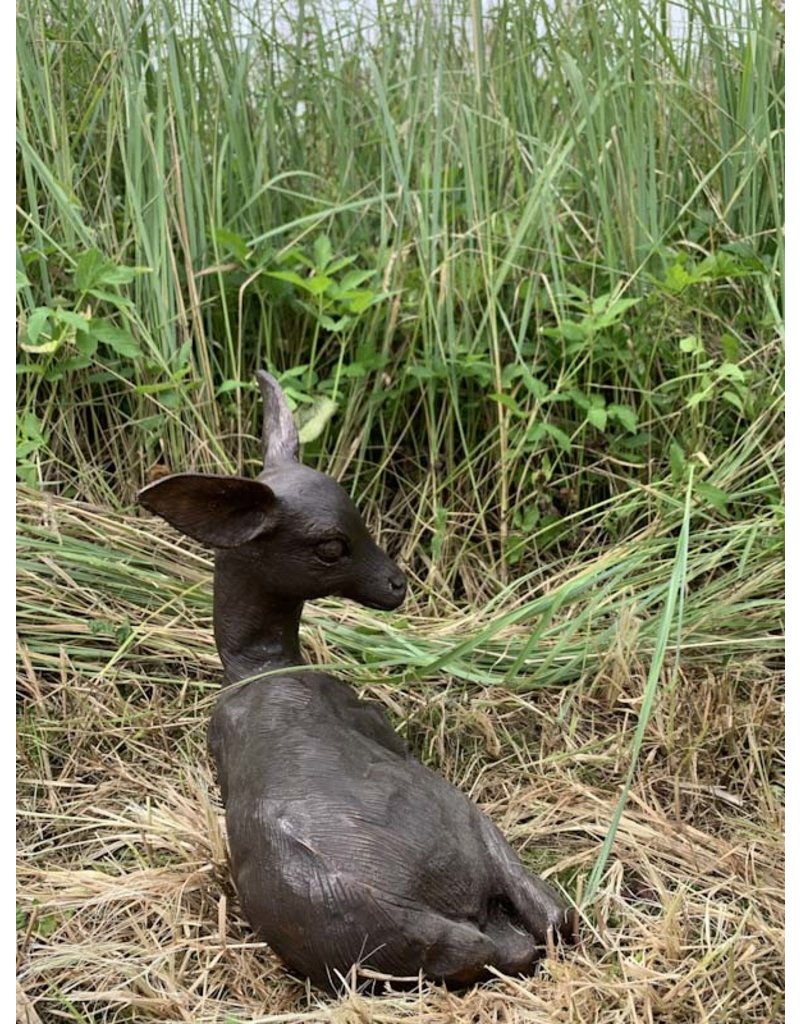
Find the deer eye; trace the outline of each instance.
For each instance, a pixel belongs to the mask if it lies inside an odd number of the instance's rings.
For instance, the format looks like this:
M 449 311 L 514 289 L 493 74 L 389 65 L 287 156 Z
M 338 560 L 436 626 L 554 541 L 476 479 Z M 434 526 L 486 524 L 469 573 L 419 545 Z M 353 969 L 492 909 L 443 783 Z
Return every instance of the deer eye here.
M 347 547 L 345 541 L 338 538 L 331 538 L 321 542 L 315 546 L 315 553 L 319 559 L 327 564 L 332 564 L 339 560 L 345 554 Z

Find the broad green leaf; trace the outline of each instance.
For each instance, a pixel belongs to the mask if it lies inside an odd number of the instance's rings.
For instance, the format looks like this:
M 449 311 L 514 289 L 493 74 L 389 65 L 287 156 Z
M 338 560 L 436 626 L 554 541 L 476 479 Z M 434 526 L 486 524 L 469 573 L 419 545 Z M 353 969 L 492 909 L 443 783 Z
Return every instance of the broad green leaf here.
M 372 270 L 354 270 L 349 272 L 340 280 L 339 285 L 343 292 L 346 292 L 357 288 L 366 281 L 375 276 L 378 271 Z M 333 265 L 328 271 L 329 274 L 335 272 Z
M 212 237 L 221 248 L 229 251 L 239 262 L 246 263 L 250 255 L 249 249 L 245 239 L 239 234 L 224 228 L 218 228 L 212 231 Z
M 216 394 L 220 395 L 228 393 L 232 391 L 244 388 L 248 389 L 249 385 L 239 380 L 229 379 L 223 382 L 216 390 Z
M 599 405 L 592 405 L 587 411 L 587 420 L 601 432 L 605 430 L 607 423 L 608 414 L 605 408 Z
M 715 486 L 705 482 L 697 482 L 695 485 L 695 491 L 716 509 L 721 512 L 725 512 L 728 504 L 730 501 L 730 496 L 723 490 Z
M 744 383 L 746 379 L 744 371 L 736 364 L 729 362 L 724 362 L 719 368 L 717 372 L 718 376 L 725 379 L 733 380 L 739 383 Z
M 101 322 L 91 322 L 90 333 L 97 338 L 118 354 L 127 357 L 135 358 L 141 355 L 140 345 L 124 330 L 116 326 Z
M 87 318 L 73 311 L 61 309 L 57 309 L 53 311 L 54 319 L 69 326 L 75 330 L 84 332 L 89 330 L 89 322 Z
M 119 309 L 130 309 L 133 305 L 130 299 L 117 293 L 95 288 L 88 289 L 88 294 Z
M 310 278 L 301 279 L 301 285 L 306 291 L 315 296 L 322 295 L 332 283 L 332 279 L 324 275 L 316 275 Z
M 348 298 L 347 307 L 351 313 L 359 314 L 385 297 L 384 294 L 377 294 L 367 290 L 363 290 L 352 298 Z
M 16 292 L 19 292 L 23 288 L 30 285 L 30 282 L 27 276 L 21 271 L 17 270 L 16 273 Z
M 90 249 L 82 254 L 79 258 L 74 273 L 74 286 L 79 291 L 86 292 L 100 282 L 102 271 L 111 267 L 99 251 L 95 249 Z
M 635 433 L 638 426 L 638 418 L 636 412 L 628 406 L 616 404 L 612 404 L 608 408 L 609 415 L 616 419 L 623 427 L 631 433 Z
M 109 265 L 102 269 L 97 279 L 97 284 L 116 285 L 128 284 L 138 276 L 149 272 L 149 268 L 118 266 Z
M 329 237 L 325 234 L 320 234 L 315 241 L 313 247 L 315 263 L 318 270 L 323 271 L 326 269 L 332 258 L 332 247 Z
M 489 398 L 507 408 L 515 415 L 524 417 L 525 413 L 520 407 L 514 398 L 510 395 L 502 393 L 493 392 L 489 394 Z
M 302 277 L 294 271 L 266 271 L 265 276 L 287 282 L 301 287 L 305 286 L 306 279 Z
M 335 320 L 327 314 L 321 314 L 318 318 L 320 324 L 324 329 L 334 333 L 338 333 L 345 329 L 351 322 L 351 318 L 347 316 L 343 316 Z M 311 309 L 311 313 L 315 312 Z
M 679 341 L 679 347 L 681 351 L 687 354 L 700 354 L 704 353 L 704 348 L 702 342 L 696 335 L 692 334 L 684 337 Z
M 53 312 L 49 307 L 40 306 L 35 309 L 28 318 L 25 330 L 25 336 L 27 344 L 23 343 L 22 348 L 27 351 L 45 351 L 45 349 L 37 346 L 38 338 L 48 325 L 51 316 Z M 53 347 L 48 350 L 52 351 Z
M 740 356 L 740 346 L 738 340 L 732 335 L 728 333 L 723 333 L 720 339 L 721 347 L 726 360 L 733 363 L 737 362 Z

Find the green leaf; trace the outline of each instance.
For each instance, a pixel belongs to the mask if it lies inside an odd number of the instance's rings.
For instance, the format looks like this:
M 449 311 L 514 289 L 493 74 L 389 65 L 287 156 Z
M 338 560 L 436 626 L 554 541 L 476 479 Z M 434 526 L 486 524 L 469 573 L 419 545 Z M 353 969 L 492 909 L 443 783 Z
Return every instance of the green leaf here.
M 686 459 L 682 447 L 675 442 L 671 442 L 669 450 L 669 456 L 671 475 L 675 483 L 680 482 L 683 478 L 686 465 Z
M 44 915 L 39 918 L 36 923 L 36 934 L 42 938 L 48 938 L 55 931 L 58 926 L 58 918 L 54 915 Z
M 212 236 L 215 242 L 223 249 L 228 251 L 241 263 L 246 263 L 250 256 L 250 252 L 247 244 L 244 238 L 240 235 L 225 228 L 219 228 L 212 231 Z
M 324 329 L 334 333 L 342 332 L 351 322 L 351 318 L 347 316 L 343 316 L 335 320 L 327 314 L 319 314 L 318 319 L 320 324 Z M 316 316 L 315 311 L 308 310 Z
M 98 284 L 116 285 L 127 284 L 134 280 L 137 275 L 148 272 L 147 268 L 134 268 L 122 266 L 114 266 L 109 264 L 101 270 L 96 282 Z
M 95 249 L 90 249 L 79 257 L 74 273 L 74 286 L 79 291 L 86 292 L 92 287 L 99 283 L 102 272 L 110 266 L 99 251 Z
M 526 414 L 520 407 L 514 398 L 510 395 L 502 393 L 493 392 L 489 394 L 489 398 L 509 409 L 513 414 L 521 417 Z
M 107 323 L 92 321 L 90 328 L 90 333 L 118 354 L 127 357 L 135 358 L 141 355 L 140 345 L 123 329 Z
M 357 289 L 366 281 L 375 276 L 377 272 L 373 270 L 349 271 L 341 280 L 339 284 L 343 292 L 347 292 Z
M 320 234 L 316 239 L 313 246 L 314 256 L 316 266 L 319 271 L 324 271 L 330 262 L 332 257 L 332 247 L 329 237 L 324 234 Z
M 73 311 L 61 309 L 55 309 L 53 313 L 55 320 L 59 322 L 67 325 L 77 331 L 85 332 L 89 330 L 89 322 L 87 318 Z
M 746 379 L 745 374 L 737 364 L 729 362 L 724 362 L 718 369 L 717 376 L 721 378 L 735 381 L 739 383 L 744 383 Z
M 697 482 L 695 485 L 696 492 L 701 496 L 718 511 L 725 512 L 730 501 L 730 496 L 723 490 L 713 485 L 703 482 Z
M 587 411 L 587 421 L 602 432 L 606 429 L 608 414 L 605 408 L 599 405 L 592 405 Z
M 30 282 L 28 278 L 22 271 L 16 270 L 16 291 L 17 293 L 25 287 L 30 285 Z
M 724 357 L 729 362 L 734 363 L 738 361 L 740 354 L 740 348 L 738 340 L 732 335 L 728 333 L 724 333 L 720 338 L 720 342 Z
M 38 347 L 37 344 L 39 336 L 49 324 L 49 320 L 53 312 L 49 307 L 41 306 L 35 309 L 28 318 L 25 331 L 25 336 L 27 345 L 23 344 L 22 347 L 27 351 L 46 351 L 45 347 Z M 51 351 L 58 346 L 58 342 L 52 345 L 47 350 Z
M 702 342 L 696 335 L 692 334 L 684 337 L 679 342 L 679 347 L 681 351 L 687 354 L 704 354 L 704 348 Z
M 325 268 L 326 273 L 331 276 L 355 262 L 357 256 L 351 256 L 349 257 L 343 257 L 335 260 L 327 266 Z M 378 271 L 370 272 L 371 273 L 375 273 Z
M 637 412 L 628 406 L 616 404 L 613 404 L 608 407 L 608 413 L 615 419 L 628 431 L 633 434 L 637 432 L 638 422 Z
M 306 280 L 294 271 L 266 271 L 265 276 L 290 283 L 301 287 L 305 286 Z
M 301 279 L 301 286 L 312 295 L 317 296 L 322 295 L 333 282 L 331 278 L 324 275 L 316 275 L 310 278 Z
M 722 398 L 737 409 L 740 413 L 744 413 L 744 405 L 740 396 L 732 390 L 729 389 L 722 392 Z
M 587 411 L 592 407 L 593 403 L 591 398 L 581 390 L 577 388 L 572 388 L 564 393 L 564 397 L 570 398 L 576 406 L 583 411 Z
M 377 294 L 367 290 L 362 290 L 351 297 L 346 295 L 347 301 L 347 307 L 349 311 L 355 314 L 359 314 L 385 297 L 383 294 Z
M 119 309 L 128 309 L 132 308 L 133 304 L 130 299 L 117 293 L 95 288 L 90 288 L 87 294 L 92 296 Z
M 25 412 L 18 420 L 18 426 L 25 438 L 41 443 L 45 443 L 46 437 L 43 425 L 35 413 L 29 412 Z
M 216 390 L 216 395 L 222 395 L 235 390 L 243 389 L 249 389 L 250 385 L 239 380 L 231 379 L 226 379 Z
M 530 442 L 538 441 L 545 435 L 551 438 L 566 452 L 571 451 L 571 442 L 568 436 L 561 428 L 549 423 L 537 423 L 527 432 L 527 440 Z

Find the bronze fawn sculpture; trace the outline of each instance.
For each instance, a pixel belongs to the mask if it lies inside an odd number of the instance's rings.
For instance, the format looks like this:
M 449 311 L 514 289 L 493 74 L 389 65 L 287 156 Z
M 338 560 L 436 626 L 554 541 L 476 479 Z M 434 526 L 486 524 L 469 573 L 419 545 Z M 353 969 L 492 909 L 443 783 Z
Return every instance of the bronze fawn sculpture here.
M 304 601 L 330 595 L 349 597 L 369 607 L 390 610 L 401 605 L 407 584 L 399 568 L 373 541 L 354 505 L 335 480 L 298 462 L 299 441 L 290 410 L 276 381 L 262 370 L 258 375 L 265 408 L 263 431 L 264 468 L 256 479 L 177 473 L 143 489 L 138 500 L 182 532 L 216 549 L 214 579 L 214 631 L 226 678 L 210 724 L 209 739 L 225 806 L 233 876 L 245 916 L 259 936 L 293 969 L 329 989 L 356 964 L 393 976 L 425 975 L 453 983 L 469 983 L 483 975 L 487 964 L 508 973 L 525 972 L 543 953 L 549 937 L 571 939 L 575 920 L 549 886 L 526 870 L 498 830 L 470 799 L 412 757 L 377 705 L 359 700 L 345 683 L 324 672 L 302 666 L 297 629 Z

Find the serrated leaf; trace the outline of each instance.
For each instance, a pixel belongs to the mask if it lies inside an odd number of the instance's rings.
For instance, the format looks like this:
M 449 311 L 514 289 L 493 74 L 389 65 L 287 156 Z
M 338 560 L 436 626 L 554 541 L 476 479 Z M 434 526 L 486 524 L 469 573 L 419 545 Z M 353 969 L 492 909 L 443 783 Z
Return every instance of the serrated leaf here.
M 322 295 L 332 283 L 332 279 L 324 275 L 316 275 L 310 278 L 301 279 L 301 286 L 312 295 L 317 296 Z
M 725 379 L 733 380 L 740 383 L 744 383 L 746 379 L 745 374 L 737 364 L 729 362 L 724 362 L 718 369 L 718 376 Z
M 422 365 L 413 365 L 405 369 L 405 374 L 421 380 L 427 380 L 435 378 L 440 375 L 430 367 Z
M 97 284 L 116 285 L 129 284 L 137 275 L 148 272 L 142 268 L 134 268 L 122 266 L 114 266 L 110 264 L 101 270 L 96 282 Z
M 502 393 L 493 392 L 489 394 L 488 398 L 509 409 L 514 415 L 521 416 L 526 415 L 520 407 L 514 398 L 510 395 Z
M 266 271 L 265 276 L 296 285 L 300 287 L 304 287 L 306 279 L 294 271 Z
M 217 228 L 212 233 L 212 237 L 220 247 L 229 251 L 239 262 L 243 263 L 248 260 L 250 253 L 245 239 L 240 235 L 225 228 Z
M 730 500 L 730 496 L 723 490 L 715 486 L 705 482 L 697 482 L 695 485 L 696 492 L 704 498 L 716 509 L 721 512 L 725 512 L 728 504 Z
M 738 340 L 732 335 L 724 332 L 720 339 L 720 342 L 724 357 L 729 362 L 734 363 L 738 361 L 740 354 L 740 348 Z
M 53 313 L 54 318 L 59 322 L 63 323 L 71 327 L 77 331 L 87 331 L 89 327 L 88 319 L 73 311 L 60 309 L 55 309 Z
M 345 292 L 359 288 L 364 282 L 375 276 L 378 271 L 372 270 L 354 270 L 348 272 L 339 282 L 340 288 Z M 328 272 L 329 274 L 335 272 L 332 266 Z
M 330 276 L 350 265 L 356 260 L 357 256 L 349 256 L 336 259 L 325 268 L 326 273 Z
M 298 430 L 299 439 L 301 443 L 308 443 L 316 439 L 322 432 L 328 422 L 338 409 L 337 404 L 326 396 L 315 399 L 309 413 L 303 417 L 303 421 Z
M 364 290 L 347 301 L 347 307 L 349 311 L 355 314 L 359 314 L 363 312 L 368 308 L 386 297 L 381 293 L 375 293 Z
M 740 413 L 744 413 L 744 405 L 739 395 L 732 390 L 726 390 L 722 392 L 722 398 L 737 409 Z
M 326 269 L 332 258 L 332 247 L 329 237 L 325 234 L 320 234 L 314 241 L 313 249 L 316 268 L 321 271 Z
M 683 479 L 686 463 L 685 455 L 682 448 L 675 442 L 671 442 L 669 450 L 669 457 L 671 473 L 674 482 L 679 482 Z
M 564 397 L 570 398 L 577 407 L 584 411 L 588 410 L 593 404 L 589 396 L 587 395 L 581 390 L 577 388 L 573 388 L 564 393 Z
M 141 355 L 140 345 L 124 330 L 116 326 L 100 322 L 91 322 L 90 333 L 118 354 L 126 357 L 135 358 Z
M 19 419 L 19 423 L 23 436 L 29 439 L 41 442 L 45 442 L 45 434 L 42 423 L 34 412 L 25 412 Z
M 546 435 L 555 440 L 560 447 L 566 452 L 571 451 L 571 442 L 568 436 L 561 428 L 549 423 L 540 423 L 535 425 L 528 431 L 527 438 L 528 441 L 535 441 Z
M 608 407 L 609 414 L 614 418 L 627 430 L 632 434 L 636 432 L 638 425 L 638 418 L 636 412 L 628 406 L 616 404 L 613 404 Z
M 98 344 L 98 339 L 92 335 L 86 326 L 76 333 L 75 344 L 78 351 L 83 357 L 92 357 L 96 352 Z
M 40 306 L 35 309 L 28 318 L 26 323 L 25 336 L 27 344 L 22 344 L 22 348 L 27 351 L 38 351 L 37 342 L 40 335 L 48 325 L 50 317 L 53 311 L 48 307 Z M 56 341 L 55 348 L 59 344 Z
M 586 415 L 588 422 L 602 432 L 606 429 L 608 414 L 604 407 L 597 405 L 592 405 L 587 411 Z
M 75 288 L 80 291 L 86 292 L 100 281 L 100 276 L 103 270 L 111 267 L 99 251 L 95 249 L 91 249 L 82 254 L 77 261 L 73 279 Z
M 128 309 L 132 307 L 133 303 L 128 298 L 117 293 L 111 292 L 96 288 L 90 288 L 87 294 L 103 302 L 105 302 L 119 309 Z
M 703 344 L 697 336 L 693 334 L 680 339 L 679 344 L 680 351 L 689 354 L 702 354 L 704 350 Z

